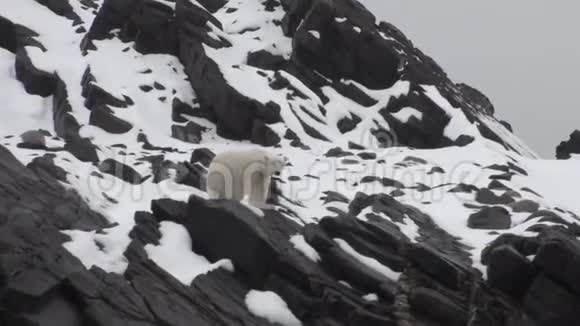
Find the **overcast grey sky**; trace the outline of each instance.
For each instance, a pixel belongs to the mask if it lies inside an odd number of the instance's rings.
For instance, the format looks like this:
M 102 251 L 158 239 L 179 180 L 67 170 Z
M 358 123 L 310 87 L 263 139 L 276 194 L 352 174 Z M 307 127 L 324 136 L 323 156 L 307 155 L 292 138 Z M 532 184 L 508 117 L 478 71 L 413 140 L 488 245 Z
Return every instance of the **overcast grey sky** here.
M 575 129 L 580 129 L 580 18 L 580 2 L 573 0 L 550 1 L 544 0 L 495 0 L 477 1 L 455 0 L 359 0 L 376 15 L 378 19 L 391 22 L 404 32 L 418 47 L 431 56 L 443 67 L 455 82 L 465 82 L 479 89 L 490 97 L 496 108 L 496 116 L 511 123 L 515 133 L 542 156 L 548 158 L 554 158 L 555 147 Z

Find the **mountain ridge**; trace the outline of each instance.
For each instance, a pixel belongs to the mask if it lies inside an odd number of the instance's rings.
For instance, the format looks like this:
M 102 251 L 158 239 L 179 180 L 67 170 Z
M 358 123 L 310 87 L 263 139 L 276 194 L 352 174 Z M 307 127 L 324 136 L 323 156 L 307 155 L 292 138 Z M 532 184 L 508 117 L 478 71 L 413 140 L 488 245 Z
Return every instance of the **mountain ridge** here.
M 214 1 L 170 0 L 24 0 L 17 5 L 0 2 L 0 79 L 7 90 L 2 99 L 1 143 L 0 254 L 0 321 L 7 325 L 465 325 L 524 325 L 573 324 L 580 307 L 580 288 L 575 277 L 580 259 L 578 216 L 573 180 L 580 180 L 575 160 L 543 161 L 496 118 L 490 100 L 474 88 L 452 82 L 438 64 L 420 51 L 395 27 L 377 19 L 356 0 Z M 208 200 L 203 186 L 206 170 L 215 153 L 258 145 L 290 157 L 290 163 L 276 182 L 270 209 L 259 210 L 244 203 Z

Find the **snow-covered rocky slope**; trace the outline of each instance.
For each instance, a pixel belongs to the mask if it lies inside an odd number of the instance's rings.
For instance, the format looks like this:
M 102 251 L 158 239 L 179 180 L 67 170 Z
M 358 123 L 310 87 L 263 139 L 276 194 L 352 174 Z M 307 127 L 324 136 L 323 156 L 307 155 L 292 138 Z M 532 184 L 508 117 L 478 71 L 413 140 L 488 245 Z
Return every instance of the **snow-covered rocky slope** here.
M 394 26 L 379 21 L 355 0 L 0 0 L 0 325 L 338 325 L 574 325 L 580 312 L 580 203 L 577 192 L 580 176 L 573 139 L 564 146 L 570 160 L 542 161 L 510 131 L 510 125 L 493 117 L 494 107 L 486 96 L 465 84 L 454 84 L 434 61 L 420 51 Z M 207 200 L 203 177 L 215 153 L 257 146 L 286 155 L 291 161 L 276 182 L 270 209 L 259 210 L 243 203 Z

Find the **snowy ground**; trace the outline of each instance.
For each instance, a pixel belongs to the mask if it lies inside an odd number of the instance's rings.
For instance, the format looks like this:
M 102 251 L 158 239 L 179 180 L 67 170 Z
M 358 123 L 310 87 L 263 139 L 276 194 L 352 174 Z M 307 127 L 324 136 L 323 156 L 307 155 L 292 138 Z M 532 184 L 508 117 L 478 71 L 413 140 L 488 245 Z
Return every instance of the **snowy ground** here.
M 216 50 L 207 47 L 207 52 L 218 64 L 230 84 L 242 93 L 263 103 L 273 100 L 281 104 L 284 125 L 272 126 L 282 136 L 286 126 L 296 131 L 309 150 L 291 147 L 288 140 L 283 140 L 280 148 L 267 149 L 286 155 L 292 162 L 283 172 L 279 186 L 284 197 L 280 203 L 296 213 L 287 217 L 301 223 L 317 223 L 321 218 L 332 214 L 330 209 L 347 210 L 347 204 L 325 201 L 325 192 L 334 191 L 351 201 L 359 191 L 370 194 L 402 192 L 396 199 L 427 213 L 442 228 L 471 248 L 474 266 L 482 267 L 479 260 L 481 250 L 501 233 L 532 234 L 526 229 L 537 221 L 525 221 L 529 215 L 511 211 L 513 224 L 510 229 L 494 232 L 469 228 L 466 221 L 478 204 L 473 193 L 453 193 L 448 191 L 462 183 L 486 188 L 497 171 L 486 167 L 510 162 L 523 168 L 529 175 L 517 174 L 509 181 L 501 181 L 508 187 L 519 192 L 522 198 L 540 203 L 541 209 L 567 211 L 559 214 L 567 221 L 577 221 L 580 209 L 577 193 L 580 176 L 577 160 L 560 161 L 540 160 L 521 156 L 481 137 L 460 110 L 452 107 L 433 86 L 424 86 L 425 93 L 443 108 L 452 119 L 444 132 L 452 140 L 462 135 L 473 135 L 477 141 L 465 147 L 420 150 L 403 147 L 380 148 L 368 130 L 378 122 L 387 129 L 389 124 L 377 113 L 390 99 L 409 92 L 408 82 L 398 82 L 392 88 L 365 92 L 378 103 L 371 107 L 363 107 L 342 96 L 329 86 L 323 90 L 330 102 L 324 104 L 327 114 L 323 115 L 318 108 L 323 102 L 300 81 L 286 73 L 286 79 L 308 96 L 287 101 L 288 89 L 274 90 L 267 85 L 274 72 L 256 73 L 258 69 L 245 64 L 245 53 L 263 48 L 289 58 L 292 48 L 291 39 L 282 36 L 279 28 L 271 22 L 282 17 L 282 8 L 266 13 L 258 0 L 231 2 L 215 15 L 225 26 L 218 34 L 232 43 L 233 47 Z M 32 48 L 26 48 L 35 65 L 44 70 L 57 73 L 67 84 L 74 117 L 83 125 L 80 133 L 98 146 L 99 159 L 113 158 L 132 167 L 144 177 L 152 174 L 151 165 L 142 161 L 142 157 L 162 154 L 172 162 L 188 161 L 194 149 L 205 147 L 216 153 L 255 145 L 227 140 L 218 136 L 212 122 L 192 117 L 188 118 L 209 128 L 198 146 L 171 138 L 171 104 L 173 97 L 191 103 L 196 97 L 177 58 L 169 55 L 143 55 L 118 39 L 94 42 L 98 50 L 83 56 L 78 48 L 83 34 L 74 33 L 70 20 L 53 14 L 33 0 L 20 0 L 16 6 L 11 1 L 0 1 L 0 14 L 40 33 L 38 40 L 46 46 L 47 52 Z M 76 190 L 94 210 L 106 216 L 114 226 L 99 233 L 76 230 L 63 231 L 73 239 L 64 246 L 88 267 L 96 265 L 109 272 L 124 273 L 127 263 L 124 253 L 130 241 L 128 234 L 134 225 L 133 214 L 138 211 L 149 211 L 153 199 L 166 198 L 184 201 L 191 195 L 206 197 L 205 191 L 176 183 L 173 178 L 155 184 L 151 178 L 138 185 L 132 185 L 110 175 L 100 174 L 97 166 L 80 161 L 67 151 L 55 152 L 55 164 L 68 172 L 66 186 Z M 25 164 L 46 151 L 19 148 L 20 135 L 29 130 L 44 129 L 55 135 L 51 112 L 53 99 L 27 94 L 14 75 L 14 54 L 0 48 L 0 84 L 3 90 L 0 102 L 0 143 L 8 148 Z M 191 240 L 183 227 L 165 222 L 160 228 L 163 235 L 160 245 L 146 247 L 149 257 L 185 284 L 190 284 L 196 276 L 217 268 L 235 269 L 228 260 L 212 264 L 203 257 L 191 251 Z M 133 124 L 133 130 L 121 135 L 114 135 L 88 124 L 90 114 L 81 95 L 81 77 L 88 65 L 101 87 L 117 97 L 129 96 L 135 104 L 123 109 L 114 109 L 115 115 Z M 299 325 L 298 321 L 275 294 L 251 292 L 246 299 L 249 309 L 258 316 L 287 325 Z M 397 279 L 399 274 L 357 253 L 344 240 L 335 239 L 342 249 L 390 278 Z M 362 121 L 353 131 L 343 134 L 336 129 L 337 121 L 352 114 L 362 117 Z M 366 146 L 366 150 L 347 150 L 354 155 L 337 158 L 324 156 L 330 149 L 339 146 L 346 150 L 350 141 Z M 290 241 L 314 262 L 321 258 L 298 235 Z M 145 150 L 136 138 L 142 131 L 154 145 L 172 147 L 176 151 Z M 410 218 L 397 224 L 412 241 L 418 236 L 418 227 Z M 333 141 L 325 142 L 308 135 L 300 125 L 297 116 Z M 409 107 L 394 114 L 398 120 L 421 119 L 421 112 Z M 387 186 L 378 181 L 363 182 L 367 176 L 397 180 L 403 187 Z M 93 14 L 75 4 L 74 9 L 89 27 Z M 165 89 L 144 93 L 139 86 L 161 83 Z M 236 15 L 227 13 L 227 6 L 240 8 Z M 370 152 L 377 156 L 366 160 L 361 157 Z M 56 137 L 51 140 L 56 146 L 64 142 Z M 357 218 L 364 219 L 369 211 L 362 211 Z M 523 191 L 523 187 L 531 189 L 539 195 Z M 258 31 L 239 33 L 258 26 Z M 265 301 L 271 309 L 262 309 Z M 152 74 L 142 74 L 150 68 Z

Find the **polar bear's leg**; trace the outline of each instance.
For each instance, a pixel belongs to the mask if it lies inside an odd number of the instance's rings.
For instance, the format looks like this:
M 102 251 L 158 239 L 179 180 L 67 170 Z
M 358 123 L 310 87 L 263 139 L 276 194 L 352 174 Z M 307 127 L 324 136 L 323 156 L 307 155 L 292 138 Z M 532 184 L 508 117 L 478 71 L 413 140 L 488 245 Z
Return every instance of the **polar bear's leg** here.
M 209 171 L 207 178 L 207 191 L 209 199 L 225 199 L 226 197 L 224 179 L 225 179 L 222 174 L 216 171 Z
M 250 204 L 255 207 L 262 208 L 266 206 L 267 185 L 269 182 L 269 176 L 262 172 L 256 172 L 252 177 L 251 181 L 249 183 L 251 189 L 248 189 L 249 199 Z
M 216 162 L 210 165 L 207 177 L 206 188 L 208 195 L 210 199 L 230 199 L 233 197 L 234 187 L 234 177 L 231 169 L 224 165 Z

